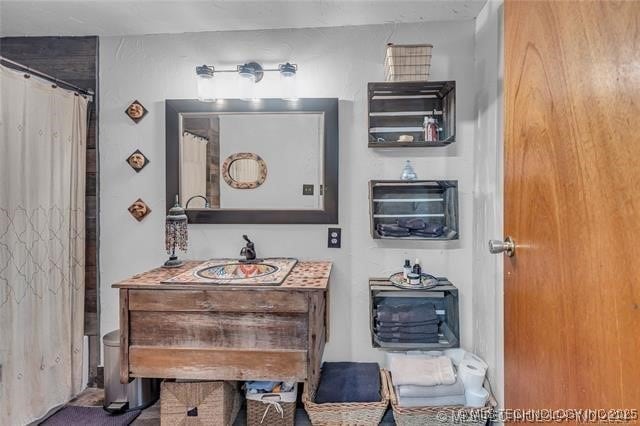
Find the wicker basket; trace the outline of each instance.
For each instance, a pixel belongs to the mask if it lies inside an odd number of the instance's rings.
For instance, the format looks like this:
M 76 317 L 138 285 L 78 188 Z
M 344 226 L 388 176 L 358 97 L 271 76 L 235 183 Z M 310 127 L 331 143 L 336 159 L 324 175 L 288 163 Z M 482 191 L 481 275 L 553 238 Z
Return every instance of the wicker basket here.
M 305 386 L 302 399 L 305 409 L 313 426 L 361 425 L 366 426 L 378 425 L 382 419 L 387 409 L 389 402 L 389 394 L 387 381 L 387 377 L 381 369 L 381 401 L 368 403 L 327 403 L 319 404 L 312 402 L 316 395 L 308 395 L 308 386 Z
M 433 45 L 429 44 L 397 45 L 390 43 L 387 44 L 385 60 L 385 81 L 428 81 L 430 73 L 430 64 Z
M 170 382 L 164 381 L 161 386 L 161 399 L 160 420 L 162 426 L 184 425 L 189 426 L 214 424 L 227 426 L 233 424 L 241 406 L 241 395 L 236 382 L 209 381 L 191 382 Z
M 294 426 L 295 418 L 297 395 L 297 384 L 291 392 L 276 393 L 254 394 L 246 393 L 247 410 L 247 426 Z
M 496 404 L 495 400 L 490 391 L 490 396 L 486 406 L 482 408 L 475 408 L 459 406 L 417 407 L 406 408 L 398 406 L 398 401 L 389 371 L 385 371 L 389 388 L 391 404 L 395 421 L 397 426 L 436 426 L 459 425 L 486 425 Z

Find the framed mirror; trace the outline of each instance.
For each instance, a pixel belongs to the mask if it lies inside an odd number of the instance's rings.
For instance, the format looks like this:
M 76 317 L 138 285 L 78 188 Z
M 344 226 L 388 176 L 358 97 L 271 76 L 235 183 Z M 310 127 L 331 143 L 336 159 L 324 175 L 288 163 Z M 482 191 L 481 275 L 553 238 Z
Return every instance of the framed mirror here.
M 306 98 L 294 102 L 277 99 L 263 99 L 259 101 L 228 99 L 207 103 L 194 100 L 166 100 L 166 126 L 167 210 L 171 207 L 177 193 L 191 223 L 303 223 L 338 224 L 338 100 L 333 98 Z

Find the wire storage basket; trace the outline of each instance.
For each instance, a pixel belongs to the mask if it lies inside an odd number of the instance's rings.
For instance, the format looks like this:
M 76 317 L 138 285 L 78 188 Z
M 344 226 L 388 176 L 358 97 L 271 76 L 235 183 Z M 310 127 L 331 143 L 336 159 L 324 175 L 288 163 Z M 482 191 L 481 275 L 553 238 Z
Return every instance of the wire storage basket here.
M 224 426 L 231 426 L 234 422 L 242 404 L 241 395 L 237 382 L 219 381 L 164 381 L 161 386 L 160 425 L 165 426 L 179 425 L 214 424 Z
M 308 386 L 305 385 L 302 400 L 306 411 L 313 426 L 361 425 L 378 425 L 385 414 L 389 403 L 389 390 L 387 382 L 387 377 L 381 369 L 381 401 L 375 402 L 325 403 L 320 404 L 313 402 L 316 396 L 309 393 Z
M 386 45 L 385 66 L 385 80 L 389 82 L 396 81 L 428 81 L 430 73 L 430 67 L 433 45 L 429 44 L 396 45 L 392 43 Z
M 491 392 L 489 399 L 485 407 L 479 408 L 474 408 L 463 406 L 444 406 L 422 407 L 400 407 L 398 403 L 398 398 L 395 390 L 390 372 L 385 369 L 385 374 L 387 377 L 387 383 L 389 387 L 390 401 L 393 412 L 394 419 L 397 426 L 454 426 L 458 425 L 475 426 L 483 426 L 487 424 L 487 420 L 491 418 L 491 415 L 497 404 Z M 488 388 L 488 384 L 485 381 L 485 387 Z
M 298 388 L 296 383 L 293 389 L 289 392 L 257 394 L 246 393 L 247 411 L 247 418 L 246 422 L 247 426 L 293 426 L 295 423 L 295 416 Z

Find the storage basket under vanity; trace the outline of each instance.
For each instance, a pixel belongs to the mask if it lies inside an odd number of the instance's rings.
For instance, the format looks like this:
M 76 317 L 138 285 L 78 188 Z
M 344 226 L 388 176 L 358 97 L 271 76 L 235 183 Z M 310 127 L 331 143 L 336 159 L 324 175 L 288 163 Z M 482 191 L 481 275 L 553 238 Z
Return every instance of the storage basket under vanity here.
M 376 402 L 330 403 L 326 403 L 318 404 L 314 402 L 315 395 L 309 394 L 306 384 L 304 390 L 302 397 L 303 404 L 313 426 L 326 425 L 378 425 L 381 421 L 385 414 L 389 403 L 389 393 L 387 381 L 387 377 L 383 370 L 380 370 L 381 378 L 381 401 Z
M 389 389 L 390 401 L 393 412 L 394 419 L 397 426 L 438 426 L 461 425 L 481 426 L 487 424 L 487 420 L 490 419 L 494 409 L 498 404 L 492 394 L 487 381 L 485 381 L 485 387 L 489 392 L 489 399 L 484 407 L 478 408 L 459 406 L 410 407 L 401 407 L 400 408 L 390 372 L 384 369 L 384 372 Z
M 428 44 L 397 45 L 390 43 L 386 46 L 385 65 L 385 80 L 389 82 L 396 81 L 428 81 L 430 73 L 430 65 L 433 45 Z
M 164 381 L 161 386 L 161 397 L 160 420 L 162 426 L 185 425 L 199 425 L 212 424 L 228 426 L 232 425 L 242 405 L 241 394 L 237 382 L 221 381 Z
M 246 426 L 293 426 L 295 423 L 295 416 L 297 396 L 297 383 L 290 392 L 270 393 L 255 393 L 257 394 L 246 393 L 247 415 Z

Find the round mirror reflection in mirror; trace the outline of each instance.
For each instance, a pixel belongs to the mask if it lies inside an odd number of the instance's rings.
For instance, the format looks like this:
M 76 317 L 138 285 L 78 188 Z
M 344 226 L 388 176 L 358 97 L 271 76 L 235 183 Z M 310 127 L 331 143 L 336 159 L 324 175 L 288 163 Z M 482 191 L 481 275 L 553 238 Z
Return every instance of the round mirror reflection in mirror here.
M 256 154 L 250 153 L 236 153 L 226 158 L 222 166 L 222 174 L 225 181 L 229 186 L 238 189 L 253 189 L 263 184 L 266 179 L 267 173 L 267 168 L 266 164 L 262 158 Z

